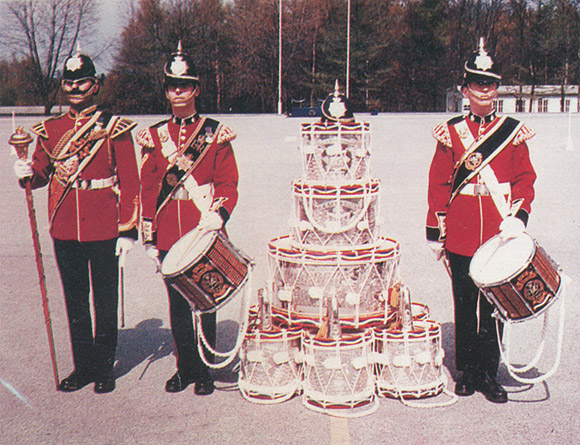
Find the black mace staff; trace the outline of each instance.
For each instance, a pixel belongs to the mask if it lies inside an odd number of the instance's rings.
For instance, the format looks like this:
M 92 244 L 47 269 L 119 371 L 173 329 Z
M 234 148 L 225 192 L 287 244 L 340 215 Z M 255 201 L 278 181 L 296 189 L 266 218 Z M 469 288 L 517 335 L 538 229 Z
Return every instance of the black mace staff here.
M 56 352 L 50 315 L 44 270 L 36 219 L 34 205 L 32 190 L 30 181 L 25 181 L 24 185 L 29 218 L 31 229 L 37 269 L 41 294 L 43 311 L 49 345 L 54 378 L 57 391 L 58 389 L 59 381 L 56 357 Z M 30 135 L 23 130 L 22 127 L 18 127 L 15 132 L 10 137 L 9 142 L 15 149 L 19 159 L 26 160 L 28 155 L 28 150 L 29 144 L 33 141 Z

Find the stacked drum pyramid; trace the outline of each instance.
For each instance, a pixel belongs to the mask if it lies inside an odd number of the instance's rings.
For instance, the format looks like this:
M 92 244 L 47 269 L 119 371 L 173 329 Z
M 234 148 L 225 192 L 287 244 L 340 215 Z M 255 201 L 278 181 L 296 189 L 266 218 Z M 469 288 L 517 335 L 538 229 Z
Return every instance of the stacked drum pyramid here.
M 259 296 L 260 304 L 250 311 L 251 323 L 240 352 L 239 387 L 245 398 L 256 403 L 272 403 L 286 400 L 301 391 L 306 407 L 324 412 L 372 412 L 377 406 L 376 395 L 417 398 L 438 393 L 442 390 L 441 365 L 443 355 L 439 324 L 429 320 L 427 306 L 414 304 L 416 315 L 411 315 L 410 297 L 398 274 L 400 250 L 397 241 L 380 236 L 380 182 L 371 176 L 370 124 L 355 121 L 346 97 L 339 92 L 338 85 L 323 103 L 322 121 L 301 124 L 302 177 L 293 182 L 291 234 L 270 240 L 268 245 L 269 283 Z

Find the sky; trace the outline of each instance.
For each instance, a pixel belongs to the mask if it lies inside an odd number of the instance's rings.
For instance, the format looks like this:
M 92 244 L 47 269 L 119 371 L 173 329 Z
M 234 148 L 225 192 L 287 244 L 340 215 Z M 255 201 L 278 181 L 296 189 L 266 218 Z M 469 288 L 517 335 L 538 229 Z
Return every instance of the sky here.
M 113 66 L 113 58 L 116 44 L 125 22 L 124 14 L 127 9 L 127 4 L 132 0 L 99 0 L 99 22 L 96 28 L 95 35 L 91 36 L 91 41 L 81 41 L 81 51 L 94 58 L 98 72 L 107 73 Z M 12 52 L 0 45 L 0 58 L 9 58 Z M 2 8 L 0 11 L 0 29 L 4 28 L 4 24 L 6 21 L 6 11 Z M 0 7 L 3 7 L 6 0 L 0 0 Z

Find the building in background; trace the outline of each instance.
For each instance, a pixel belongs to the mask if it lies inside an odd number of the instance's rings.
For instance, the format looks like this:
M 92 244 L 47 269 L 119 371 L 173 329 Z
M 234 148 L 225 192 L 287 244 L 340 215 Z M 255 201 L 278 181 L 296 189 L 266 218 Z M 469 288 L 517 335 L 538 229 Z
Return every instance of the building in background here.
M 498 96 L 495 105 L 498 112 L 507 114 L 524 112 L 529 113 L 541 113 L 580 112 L 580 87 L 577 85 L 566 86 L 554 85 L 501 85 L 498 90 Z M 464 98 L 458 89 L 452 88 L 447 91 L 447 112 L 454 112 L 469 111 L 469 104 L 468 100 Z

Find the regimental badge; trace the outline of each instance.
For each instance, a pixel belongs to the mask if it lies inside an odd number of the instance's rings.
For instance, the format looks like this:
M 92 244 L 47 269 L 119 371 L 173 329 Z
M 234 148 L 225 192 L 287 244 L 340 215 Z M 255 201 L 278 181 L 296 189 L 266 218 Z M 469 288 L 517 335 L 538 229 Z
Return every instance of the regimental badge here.
M 79 55 L 75 55 L 68 60 L 66 64 L 66 69 L 73 72 L 79 69 L 81 69 L 82 65 L 82 60 L 80 56 Z
M 336 118 L 338 119 L 343 117 L 346 113 L 346 107 L 344 103 L 338 97 L 334 97 L 332 102 L 328 107 L 331 115 Z
M 187 63 L 184 60 L 181 56 L 177 56 L 173 62 L 171 63 L 170 72 L 177 76 L 181 76 L 187 73 L 188 67 Z
M 211 127 L 206 127 L 205 130 L 205 135 L 206 133 L 205 139 L 208 144 L 210 144 L 212 143 L 214 139 L 214 135 L 213 130 Z
M 481 165 L 483 159 L 482 154 L 478 152 L 475 152 L 468 156 L 468 157 L 465 161 L 465 166 L 468 170 L 473 171 Z
M 476 58 L 474 62 L 477 69 L 485 71 L 493 67 L 493 61 L 485 51 L 484 49 L 483 53 L 480 53 Z

